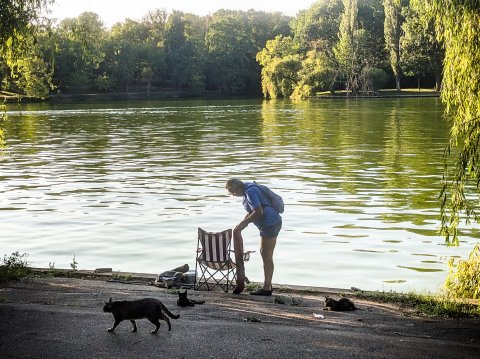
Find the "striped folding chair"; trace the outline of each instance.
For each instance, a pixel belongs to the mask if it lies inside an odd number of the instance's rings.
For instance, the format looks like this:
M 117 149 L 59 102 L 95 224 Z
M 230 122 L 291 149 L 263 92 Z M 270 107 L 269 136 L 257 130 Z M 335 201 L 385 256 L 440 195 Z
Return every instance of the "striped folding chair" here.
M 228 292 L 229 286 L 233 287 L 236 282 L 236 265 L 230 254 L 235 252 L 231 250 L 232 234 L 232 228 L 221 232 L 208 232 L 198 227 L 197 257 L 196 259 L 195 282 L 194 289 L 199 289 L 204 286 L 209 290 L 218 285 L 226 292 Z

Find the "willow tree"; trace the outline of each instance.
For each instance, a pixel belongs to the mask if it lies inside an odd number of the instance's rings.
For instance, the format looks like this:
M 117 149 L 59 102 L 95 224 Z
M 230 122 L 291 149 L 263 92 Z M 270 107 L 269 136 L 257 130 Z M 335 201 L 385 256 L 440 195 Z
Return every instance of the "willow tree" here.
M 54 2 L 54 0 L 0 0 L 1 15 L 0 16 L 0 48 L 2 48 L 8 44 L 14 44 L 18 35 L 24 34 L 30 31 L 32 23 L 39 18 L 40 11 L 50 4 Z
M 53 0 L 0 0 L 0 61 L 5 61 L 4 56 L 7 50 L 11 53 L 15 49 L 19 39 L 35 30 L 32 23 L 39 18 L 40 11 L 49 4 L 53 3 Z M 2 123 L 6 116 L 4 104 L 0 104 L 0 151 L 5 145 L 5 141 Z M 13 55 L 13 60 L 15 59 L 16 55 Z M 3 82 L 3 80 L 0 76 L 0 81 Z
M 301 58 L 298 54 L 298 48 L 290 36 L 285 37 L 282 35 L 278 35 L 274 39 L 266 41 L 266 47 L 257 53 L 256 58 L 257 62 L 262 66 L 261 75 L 261 81 L 262 91 L 265 98 L 275 99 L 281 97 L 289 97 L 292 93 L 298 81 L 299 71 L 301 67 Z
M 445 164 L 444 180 L 441 209 L 442 219 L 442 232 L 445 236 L 447 245 L 458 245 L 458 227 L 461 215 L 465 215 L 468 224 L 473 219 L 478 221 L 478 205 L 475 200 L 479 193 L 471 196 L 471 191 L 479 190 L 480 184 L 480 54 L 479 48 L 480 40 L 480 0 L 415 0 L 416 5 L 420 7 L 422 12 L 434 18 L 438 40 L 443 42 L 445 47 L 444 74 L 441 97 L 446 106 L 445 115 L 451 122 L 451 136 L 447 154 L 454 151 L 459 154 L 453 170 Z
M 25 46 L 25 43 L 36 30 L 35 22 L 39 20 L 41 10 L 54 1 L 52 0 L 0 0 L 0 61 L 8 62 L 9 67 L 13 68 L 17 67 L 17 59 L 25 60 L 25 49 L 32 46 Z M 1 83 L 5 79 L 0 78 Z

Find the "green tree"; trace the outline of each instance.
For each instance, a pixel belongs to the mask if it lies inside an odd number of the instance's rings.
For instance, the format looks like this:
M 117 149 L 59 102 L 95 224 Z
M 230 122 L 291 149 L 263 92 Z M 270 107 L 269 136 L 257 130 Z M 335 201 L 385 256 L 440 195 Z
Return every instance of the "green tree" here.
M 301 67 L 301 58 L 297 54 L 298 48 L 294 43 L 292 38 L 279 35 L 272 40 L 268 40 L 265 47 L 256 55 L 256 59 L 262 67 L 261 76 L 262 91 L 265 98 L 277 98 L 283 96 L 290 96 L 298 80 L 298 72 Z
M 77 92 L 84 91 L 92 87 L 97 75 L 97 71 L 105 55 L 103 51 L 105 35 L 105 30 L 102 22 L 97 14 L 90 12 L 84 12 L 76 18 L 68 18 L 62 21 L 57 29 L 58 43 L 58 52 L 56 56 L 54 82 L 59 88 Z
M 219 10 L 209 20 L 207 26 L 206 41 L 208 60 L 207 80 L 209 88 L 227 94 L 260 94 L 259 88 L 261 68 L 256 61 L 256 55 L 265 45 L 266 41 L 278 35 L 285 35 L 286 30 L 287 18 L 278 13 L 268 14 L 251 10 L 247 12 L 241 11 Z
M 477 204 L 473 197 L 468 195 L 471 191 L 478 190 L 480 183 L 480 151 L 478 145 L 480 141 L 480 53 L 478 45 L 480 43 L 479 6 L 478 0 L 467 0 L 463 1 L 449 0 L 415 0 L 418 11 L 431 17 L 434 21 L 438 40 L 443 42 L 445 49 L 444 72 L 441 97 L 446 106 L 445 115 L 451 122 L 451 134 L 449 150 L 456 149 L 458 154 L 456 165 L 453 171 L 446 165 L 444 175 L 444 184 L 441 196 L 442 200 L 442 232 L 445 236 L 447 244 L 458 245 L 458 227 L 460 220 L 460 214 L 464 214 L 467 221 L 473 219 L 478 220 L 477 209 Z
M 160 48 L 164 46 L 165 32 L 165 28 L 168 17 L 168 15 L 166 11 L 162 9 L 157 9 L 150 11 L 143 17 L 142 22 L 145 25 L 148 32 L 148 43 L 156 46 Z
M 141 69 L 141 54 L 147 38 L 148 38 L 148 30 L 144 25 L 136 21 L 126 19 L 124 22 L 115 24 L 110 31 L 106 43 L 104 52 L 106 53 L 105 64 L 102 66 L 108 76 L 116 83 L 119 88 L 123 88 L 127 94 L 130 92 L 130 87 L 135 80 L 140 77 Z
M 35 38 L 31 35 L 27 35 L 17 38 L 15 51 L 5 51 L 4 55 L 10 68 L 11 82 L 17 92 L 28 97 L 39 98 L 44 99 L 48 97 L 50 91 L 53 87 L 52 83 L 53 71 L 53 58 L 48 56 L 49 49 L 53 48 L 48 32 L 44 31 L 38 31 Z
M 403 9 L 408 6 L 408 0 L 383 0 L 383 3 L 385 15 L 384 29 L 385 43 L 390 56 L 390 64 L 395 77 L 396 89 L 397 91 L 401 91 L 401 77 L 402 73 L 401 68 L 401 62 L 400 58 L 401 50 L 400 46 L 401 42 L 400 40 L 402 36 L 402 23 L 404 22 Z
M 189 94 L 201 94 L 205 88 L 205 40 L 206 26 L 204 20 L 198 16 L 177 11 L 174 11 L 168 18 L 165 28 L 165 42 L 168 70 L 171 85 L 179 91 L 182 89 L 186 90 Z
M 432 74 L 435 76 L 435 90 L 440 91 L 442 64 L 443 54 L 443 50 L 436 38 L 434 26 L 431 20 L 426 22 L 421 19 L 421 15 L 411 7 L 404 8 L 405 21 L 402 25 L 403 34 L 400 41 L 401 54 L 400 58 L 402 70 L 406 76 L 417 78 L 418 89 L 420 90 L 420 82 L 423 77 Z
M 49 91 L 51 75 L 48 63 L 45 62 L 41 52 L 41 46 L 37 44 L 37 35 L 41 37 L 45 32 L 45 26 L 42 26 L 39 15 L 40 11 L 53 2 L 48 0 L 2 0 L 0 4 L 0 63 L 2 63 L 3 69 L 0 73 L 0 79 L 4 87 L 10 82 L 13 82 L 22 93 L 28 96 L 37 97 L 46 97 Z M 43 32 L 39 35 L 38 32 Z
M 365 68 L 381 68 L 385 62 L 385 55 L 382 49 L 383 45 L 383 31 L 380 19 L 383 14 L 383 10 L 380 3 L 370 0 L 365 0 L 359 5 L 358 0 L 344 0 L 344 11 L 341 19 L 339 31 L 339 41 L 333 50 L 335 58 L 339 65 L 341 75 L 344 80 L 346 90 L 350 93 L 357 94 L 362 91 L 369 92 L 371 88 L 371 82 L 367 81 L 369 77 L 364 75 L 367 73 Z
M 331 52 L 333 47 L 338 40 L 338 33 L 340 22 L 340 18 L 343 11 L 343 5 L 342 0 L 318 0 L 307 9 L 300 11 L 297 15 L 291 22 L 291 26 L 294 40 L 297 44 L 301 52 L 306 52 L 310 50 L 314 47 L 318 48 L 318 44 L 322 43 L 322 50 Z
M 256 51 L 252 45 L 252 39 L 249 34 L 246 19 L 240 11 L 231 11 L 221 10 L 213 14 L 209 23 L 206 38 L 206 44 L 208 51 L 209 66 L 208 67 L 208 78 L 209 84 L 212 88 L 216 88 L 219 92 L 227 94 L 235 94 L 244 93 L 247 89 L 247 79 L 249 67 L 248 61 L 255 58 Z
M 335 70 L 335 65 L 331 59 L 323 52 L 319 52 L 315 50 L 311 50 L 307 54 L 306 58 L 302 61 L 299 73 L 299 80 L 291 96 L 292 98 L 297 99 L 307 98 L 319 91 L 324 91 L 328 90 L 333 92 L 333 88 L 335 80 L 336 71 Z
M 4 46 L 8 46 L 15 47 L 19 35 L 31 34 L 35 28 L 31 25 L 38 20 L 40 11 L 55 1 L 51 0 L 2 0 L 0 3 L 1 12 L 0 13 L 0 50 L 3 50 Z
M 357 20 L 358 10 L 357 0 L 344 0 L 344 11 L 342 15 L 339 30 L 339 41 L 333 50 L 337 61 L 339 63 L 341 71 L 345 77 L 345 87 L 347 91 L 352 91 L 353 93 L 357 93 L 359 89 L 358 79 L 363 65 L 363 59 L 359 56 L 362 49 L 362 43 L 365 39 L 365 34 L 364 30 L 359 29 Z

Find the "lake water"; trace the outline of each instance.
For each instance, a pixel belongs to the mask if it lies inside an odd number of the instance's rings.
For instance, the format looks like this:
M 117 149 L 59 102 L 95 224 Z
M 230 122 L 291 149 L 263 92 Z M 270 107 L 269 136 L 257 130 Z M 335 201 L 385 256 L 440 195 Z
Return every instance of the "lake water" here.
M 70 268 L 74 254 L 79 269 L 107 267 L 122 271 L 158 273 L 186 263 L 194 269 L 197 227 L 215 231 L 234 227 L 244 216 L 241 198 L 228 196 L 223 184 L 230 176 L 266 184 L 283 196 L 286 203 L 283 229 L 278 239 L 275 255 L 274 283 L 403 291 L 437 291 L 448 273 L 446 261 L 452 256 L 466 257 L 480 237 L 475 229 L 465 228 L 460 248 L 448 248 L 437 233 L 439 212 L 438 196 L 442 171 L 442 154 L 448 141 L 448 128 L 442 119 L 443 107 L 437 98 L 417 99 L 372 99 L 291 101 L 195 101 L 115 102 L 105 103 L 8 105 L 8 118 L 3 125 L 7 144 L 0 152 L 0 254 L 9 254 L 15 251 L 26 252 L 32 265 L 42 267 Z M 258 250 L 246 265 L 247 276 L 256 282 L 263 278 L 257 230 L 251 225 L 244 231 L 245 249 Z

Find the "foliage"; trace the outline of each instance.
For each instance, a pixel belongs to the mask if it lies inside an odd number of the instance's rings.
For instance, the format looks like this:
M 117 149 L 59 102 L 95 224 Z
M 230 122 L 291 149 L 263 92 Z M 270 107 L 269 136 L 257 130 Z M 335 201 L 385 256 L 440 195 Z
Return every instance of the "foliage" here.
M 301 62 L 298 55 L 289 55 L 282 58 L 275 58 L 266 66 L 262 70 L 262 88 L 265 98 L 275 99 L 281 97 L 288 98 L 292 93 L 298 81 L 298 74 L 301 67 Z
M 251 25 L 248 20 L 248 13 L 236 11 L 230 11 L 222 10 L 215 13 L 209 23 L 208 29 L 205 36 L 209 62 L 207 77 L 209 86 L 218 89 L 221 93 L 234 94 L 249 92 L 251 91 L 250 86 L 259 81 L 258 75 L 259 71 L 258 66 L 255 61 L 255 56 L 263 44 L 257 43 L 256 38 L 252 36 Z M 253 79 L 249 76 L 255 76 Z
M 469 0 L 461 2 L 454 0 L 429 0 L 423 1 L 415 0 L 416 8 L 428 17 L 425 21 L 433 18 L 437 37 L 445 46 L 444 74 L 441 98 L 446 105 L 445 116 L 451 123 L 451 133 L 450 144 L 445 154 L 449 155 L 453 149 L 458 155 L 456 167 L 452 170 L 445 159 L 444 181 L 441 193 L 441 232 L 445 237 L 446 243 L 450 245 L 458 245 L 458 228 L 460 221 L 460 215 L 464 213 L 467 224 L 472 219 L 478 220 L 476 204 L 472 197 L 468 198 L 467 193 L 479 188 L 480 182 L 480 153 L 478 145 L 480 140 L 480 52 L 477 47 L 480 42 L 480 13 L 478 9 L 478 0 Z
M 384 0 L 383 3 L 385 11 L 385 19 L 384 32 L 386 47 L 390 54 L 390 62 L 395 78 L 397 92 L 401 90 L 400 79 L 401 75 L 400 58 L 401 49 L 400 45 L 400 41 L 402 33 L 402 23 L 404 19 L 402 15 L 402 8 L 406 7 L 409 2 L 405 0 Z
M 441 77 L 443 53 L 441 46 L 436 39 L 435 30 L 432 21 L 425 22 L 421 20 L 421 16 L 413 7 L 403 8 L 403 16 L 406 18 L 402 25 L 402 30 L 403 34 L 400 40 L 400 47 L 401 51 L 400 62 L 404 75 L 418 78 L 418 88 L 420 88 L 420 79 L 430 74 L 434 74 L 436 79 L 435 88 L 438 92 L 440 89 Z
M 2 0 L 0 3 L 1 12 L 0 19 L 0 51 L 4 50 L 5 46 L 15 48 L 18 37 L 26 34 L 31 33 L 33 23 L 38 20 L 39 16 L 40 10 L 44 8 L 49 4 L 53 3 L 53 0 Z
M 376 93 L 385 86 L 388 80 L 388 76 L 385 71 L 379 68 L 373 67 L 367 67 L 369 66 L 363 68 L 360 75 L 361 91 L 363 93 L 369 94 L 370 93 Z
M 84 12 L 76 18 L 68 18 L 63 20 L 56 31 L 58 52 L 55 57 L 55 70 L 54 83 L 62 90 L 67 89 L 74 92 L 79 92 L 87 90 L 95 78 L 95 72 L 99 67 L 105 56 L 104 48 L 105 32 L 102 22 L 97 14 L 90 12 Z
M 398 303 L 414 309 L 417 314 L 422 314 L 431 317 L 449 317 L 480 316 L 480 306 L 459 301 L 443 294 L 438 295 L 424 294 L 420 294 L 412 292 L 406 293 L 397 293 L 392 291 L 388 292 L 369 292 L 355 291 L 354 296 L 358 298 L 388 303 Z
M 465 260 L 452 258 L 449 262 L 449 274 L 445 282 L 444 286 L 448 293 L 456 298 L 465 298 L 480 299 L 480 244 L 477 244 L 472 251 L 468 259 Z
M 316 2 L 308 9 L 299 12 L 296 18 L 292 20 L 291 25 L 294 40 L 301 52 L 306 52 L 312 49 L 320 40 L 325 50 L 331 51 L 338 38 L 338 32 L 340 21 L 340 16 L 343 10 L 343 5 L 342 0 L 322 0 Z
M 167 54 L 166 54 L 170 77 L 171 85 L 178 90 L 185 88 L 189 89 L 190 93 L 201 94 L 205 88 L 205 46 L 204 42 L 205 34 L 205 28 L 203 20 L 197 16 L 175 11 L 168 19 L 165 29 L 165 41 Z
M 300 58 L 297 54 L 297 49 L 292 38 L 288 36 L 278 35 L 272 40 L 267 41 L 265 48 L 256 54 L 256 59 L 262 67 L 261 76 L 262 91 L 265 98 L 270 98 L 274 99 L 280 97 L 289 97 L 298 79 L 298 72 L 301 66 L 300 62 Z
M 339 41 L 333 50 L 336 60 L 340 67 L 341 74 L 344 79 L 346 90 L 354 94 L 358 93 L 368 85 L 362 82 L 366 77 L 361 76 L 363 68 L 368 67 L 379 67 L 384 61 L 383 51 L 379 49 L 377 40 L 379 31 L 377 16 L 381 9 L 375 2 L 363 1 L 360 6 L 358 0 L 344 0 L 344 10 L 339 30 Z
M 302 61 L 301 68 L 299 74 L 300 79 L 291 96 L 294 99 L 300 99 L 309 97 L 320 91 L 333 91 L 336 73 L 334 64 L 326 54 L 312 49 L 307 55 L 306 59 Z
M 26 253 L 20 254 L 18 251 L 13 253 L 8 257 L 5 255 L 2 262 L 0 266 L 0 281 L 17 280 L 21 279 L 27 276 L 31 273 L 31 269 L 28 267 L 29 263 L 26 258 L 28 256 Z
M 77 271 L 78 269 L 78 261 L 77 263 L 76 258 L 74 254 L 71 264 L 70 262 L 70 267 L 71 267 L 73 271 Z
M 86 12 L 75 18 L 65 19 L 57 25 L 20 21 L 14 33 L 15 47 L 11 35 L 0 46 L 8 46 L 13 61 L 8 60 L 10 70 L 6 71 L 6 58 L 0 59 L 0 77 L 10 90 L 31 96 L 43 98 L 55 87 L 61 93 L 95 91 L 103 92 L 116 91 L 134 92 L 143 91 L 149 96 L 152 90 L 168 88 L 183 94 L 198 96 L 210 91 L 231 95 L 257 95 L 262 90 L 266 98 L 289 96 L 305 99 L 320 90 L 347 89 L 356 94 L 372 87 L 365 75 L 374 67 L 385 71 L 388 65 L 387 47 L 391 56 L 393 68 L 398 84 L 402 66 L 408 76 L 430 79 L 434 71 L 440 84 L 438 43 L 431 40 L 431 26 L 426 34 L 405 0 L 319 0 L 292 19 L 279 13 L 222 10 L 204 17 L 178 11 L 152 10 L 139 21 L 129 20 L 115 24 L 111 29 L 105 29 L 97 14 Z M 28 14 L 30 20 L 38 18 L 36 11 L 46 6 L 50 1 L 23 0 L 15 3 L 36 5 L 35 11 Z M 299 73 L 291 77 L 292 69 L 298 69 Z M 12 18 L 22 15 L 10 13 Z
M 4 87 L 10 85 L 19 92 L 32 97 L 46 98 L 51 88 L 51 65 L 44 59 L 41 47 L 44 42 L 40 36 L 45 27 L 40 20 L 39 12 L 54 1 L 48 0 L 2 0 L 0 6 L 0 67 L 9 68 L 9 72 L 0 71 L 0 78 Z
M 44 98 L 48 97 L 50 90 L 54 88 L 52 83 L 53 69 L 53 61 L 52 54 L 47 50 L 52 47 L 51 35 L 47 24 L 46 27 L 38 27 L 36 36 L 29 34 L 22 36 L 18 36 L 15 49 L 8 47 L 5 50 L 3 56 L 10 70 L 10 74 L 11 88 L 14 88 L 17 92 L 29 97 L 45 99 Z

